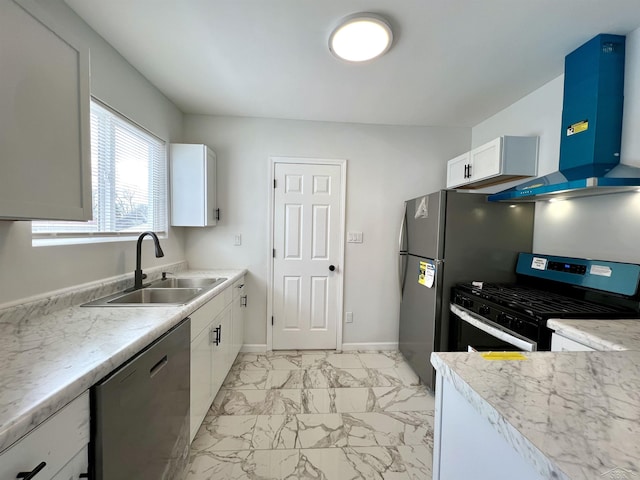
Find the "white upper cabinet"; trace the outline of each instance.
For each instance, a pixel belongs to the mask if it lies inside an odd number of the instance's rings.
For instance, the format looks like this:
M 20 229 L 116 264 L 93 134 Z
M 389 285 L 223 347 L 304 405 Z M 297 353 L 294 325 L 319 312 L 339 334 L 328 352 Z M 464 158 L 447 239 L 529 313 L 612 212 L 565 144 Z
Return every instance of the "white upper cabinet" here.
M 171 144 L 171 226 L 185 226 L 200 227 L 215 226 L 219 218 L 216 196 L 216 155 L 208 146 L 200 144 Z
M 70 38 L 47 17 L 41 6 L 30 0 L 0 0 L 0 219 L 90 220 L 92 216 L 89 106 L 90 100 L 89 50 Z
M 474 149 L 449 161 L 447 168 L 447 188 L 465 188 L 469 189 L 483 187 L 517 179 L 535 176 L 537 172 L 538 156 L 538 137 L 503 136 Z

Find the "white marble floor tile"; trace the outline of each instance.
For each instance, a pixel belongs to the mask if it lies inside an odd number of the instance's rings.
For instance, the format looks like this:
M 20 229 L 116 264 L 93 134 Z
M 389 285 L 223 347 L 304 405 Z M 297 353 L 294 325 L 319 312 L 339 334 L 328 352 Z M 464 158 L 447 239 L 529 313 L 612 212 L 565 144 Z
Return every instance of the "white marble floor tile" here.
M 344 369 L 335 368 L 329 372 L 329 386 L 335 388 L 350 388 L 378 386 L 387 386 L 391 384 L 383 381 L 379 381 L 376 377 L 371 374 L 372 370 L 362 368 Z
M 390 388 L 373 388 L 377 401 L 377 405 L 380 410 L 387 411 L 434 411 L 434 396 L 424 387 L 409 387 L 397 386 Z
M 251 448 L 251 442 L 256 421 L 257 416 L 253 415 L 236 415 L 232 416 L 225 416 L 209 417 L 204 421 L 197 434 L 191 446 L 192 452 L 197 451 L 245 450 Z
M 229 389 L 225 390 L 220 390 L 213 403 L 211 411 L 212 415 L 269 415 L 299 413 L 301 412 L 301 390 L 280 389 L 264 390 L 250 390 Z
M 335 408 L 337 413 L 351 413 L 370 412 L 375 410 L 377 405 L 376 397 L 373 388 L 337 388 L 332 390 L 335 400 Z
M 300 414 L 295 417 L 297 417 L 298 427 L 298 448 L 316 448 L 341 447 L 347 445 L 345 432 L 343 426 L 342 417 L 338 414 Z
M 244 469 L 255 470 L 253 459 L 253 452 L 248 450 L 242 451 L 226 451 L 220 452 L 204 451 L 200 451 L 192 455 L 185 480 L 242 480 L 251 478 Z
M 411 480 L 423 480 L 432 478 L 432 462 L 433 458 L 432 450 L 426 446 L 418 445 L 412 445 L 410 446 L 399 446 L 397 449 L 401 457 L 402 461 Z
M 410 478 L 405 466 L 399 453 L 396 448 L 374 447 L 348 447 L 342 449 L 348 463 L 360 476 L 355 478 L 390 480 L 407 480 Z M 424 480 L 428 480 L 426 476 Z
M 268 389 L 301 389 L 303 386 L 303 378 L 304 370 L 297 369 L 299 370 L 269 370 L 265 387 Z
M 328 354 L 326 357 L 325 362 L 332 366 L 336 368 L 343 369 L 353 369 L 364 368 L 357 354 L 343 353 L 335 353 L 333 354 Z
M 301 358 L 301 362 L 302 368 L 318 368 L 322 367 L 325 362 L 328 353 L 323 351 L 311 351 L 308 353 L 303 352 Z
M 270 371 L 266 369 L 244 369 L 232 368 L 223 382 L 222 388 L 229 389 L 261 390 L 264 389 L 266 384 L 268 375 Z
M 393 368 L 397 366 L 398 361 L 380 353 L 358 353 L 358 357 L 365 368 Z
M 296 415 L 278 415 L 258 416 L 255 424 L 255 428 L 251 442 L 251 448 L 256 449 L 292 449 L 297 447 L 298 427 L 298 423 Z
M 343 425 L 347 436 L 348 446 L 377 446 L 420 445 L 432 445 L 433 431 L 433 412 L 367 412 L 365 413 L 358 413 L 342 414 Z
M 327 388 L 319 388 L 317 389 L 303 389 L 301 393 L 302 403 L 302 413 L 312 414 L 313 413 L 337 413 L 335 402 L 335 390 Z

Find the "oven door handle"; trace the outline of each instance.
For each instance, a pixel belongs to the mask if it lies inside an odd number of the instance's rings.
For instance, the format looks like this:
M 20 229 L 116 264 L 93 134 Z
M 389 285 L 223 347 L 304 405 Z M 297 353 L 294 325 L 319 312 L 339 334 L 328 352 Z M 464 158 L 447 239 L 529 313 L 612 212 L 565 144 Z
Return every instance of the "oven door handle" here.
M 517 334 L 474 313 L 457 305 L 451 304 L 450 307 L 451 312 L 457 316 L 462 320 L 492 336 L 504 341 L 524 351 L 530 352 L 537 351 L 537 343 Z

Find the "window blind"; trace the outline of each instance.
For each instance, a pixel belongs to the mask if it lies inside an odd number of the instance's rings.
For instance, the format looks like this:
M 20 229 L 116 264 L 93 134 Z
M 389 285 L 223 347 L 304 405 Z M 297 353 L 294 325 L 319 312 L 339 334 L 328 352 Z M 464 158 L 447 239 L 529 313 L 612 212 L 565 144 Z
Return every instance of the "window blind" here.
M 167 158 L 166 143 L 112 110 L 92 99 L 91 108 L 91 147 L 93 219 L 88 222 L 32 222 L 32 233 L 43 236 L 132 235 L 148 230 L 163 234 L 167 229 Z

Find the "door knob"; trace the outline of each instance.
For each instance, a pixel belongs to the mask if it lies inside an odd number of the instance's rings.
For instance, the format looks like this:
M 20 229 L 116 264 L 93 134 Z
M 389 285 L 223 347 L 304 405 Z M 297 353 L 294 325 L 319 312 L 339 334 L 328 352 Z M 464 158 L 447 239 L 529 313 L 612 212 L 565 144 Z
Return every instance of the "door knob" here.
M 334 270 L 335 272 L 336 268 L 334 265 L 330 265 L 329 268 L 329 270 L 333 272 Z

